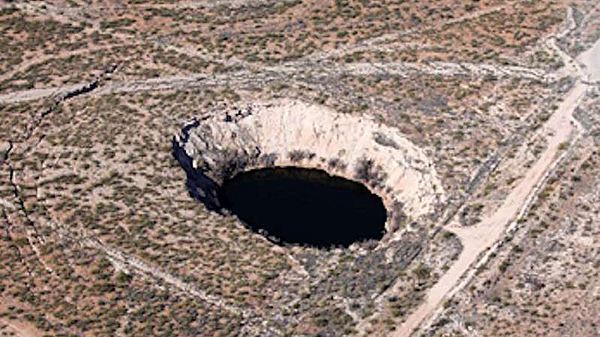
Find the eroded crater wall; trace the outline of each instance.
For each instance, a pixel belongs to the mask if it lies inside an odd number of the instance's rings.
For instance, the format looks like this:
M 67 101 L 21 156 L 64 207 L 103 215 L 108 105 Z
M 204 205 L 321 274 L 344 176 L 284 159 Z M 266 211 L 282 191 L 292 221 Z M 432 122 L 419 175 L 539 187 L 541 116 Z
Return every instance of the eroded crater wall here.
M 431 160 L 421 149 L 407 139 L 395 129 L 377 122 L 368 117 L 340 114 L 326 107 L 297 101 L 283 100 L 271 102 L 250 104 L 242 108 L 224 111 L 194 122 L 193 126 L 188 126 L 185 135 L 179 137 L 180 145 L 192 160 L 194 168 L 199 170 L 219 184 L 238 172 L 256 168 L 276 166 L 285 167 L 291 166 L 322 169 L 334 175 L 361 182 L 383 199 L 389 214 L 386 227 L 389 231 L 396 229 L 400 220 L 408 217 L 415 219 L 432 213 L 445 199 L 444 191 Z

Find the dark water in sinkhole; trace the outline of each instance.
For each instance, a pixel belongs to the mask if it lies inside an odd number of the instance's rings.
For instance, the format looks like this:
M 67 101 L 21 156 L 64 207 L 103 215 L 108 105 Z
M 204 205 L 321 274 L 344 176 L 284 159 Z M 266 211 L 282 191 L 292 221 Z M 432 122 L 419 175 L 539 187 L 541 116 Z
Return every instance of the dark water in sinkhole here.
M 381 240 L 385 230 L 386 210 L 381 199 L 372 193 L 364 185 L 340 177 L 332 176 L 321 170 L 297 168 L 269 168 L 243 172 L 224 182 L 219 191 L 219 199 L 222 205 L 241 220 L 254 231 L 265 234 L 271 239 L 280 243 L 303 244 L 324 248 L 335 246 L 348 246 L 354 242 L 370 239 Z

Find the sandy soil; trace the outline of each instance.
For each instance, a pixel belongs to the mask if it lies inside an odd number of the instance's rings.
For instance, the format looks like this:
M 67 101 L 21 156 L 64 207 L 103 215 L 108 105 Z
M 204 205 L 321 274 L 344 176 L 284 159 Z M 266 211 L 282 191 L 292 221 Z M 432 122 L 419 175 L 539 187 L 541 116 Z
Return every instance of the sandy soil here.
M 406 320 L 392 336 L 397 337 L 408 337 L 427 319 L 438 312 L 444 300 L 450 297 L 464 286 L 474 275 L 478 267 L 487 261 L 494 245 L 501 239 L 508 228 L 515 224 L 515 219 L 524 213 L 543 185 L 546 178 L 562 157 L 560 152 L 565 152 L 562 144 L 568 142 L 575 128 L 573 114 L 589 86 L 581 82 L 581 78 L 595 78 L 600 72 L 600 39 L 591 49 L 582 54 L 580 59 L 584 64 L 587 74 L 581 74 L 579 68 L 566 53 L 559 53 L 571 74 L 579 78 L 551 118 L 546 123 L 542 131 L 548 135 L 548 145 L 537 161 L 524 175 L 522 180 L 511 192 L 500 207 L 491 215 L 473 227 L 459 227 L 456 222 L 449 223 L 448 229 L 457 234 L 463 244 L 463 250 L 458 259 L 452 266 L 430 290 L 424 303 L 415 311 Z M 516 167 L 521 163 L 515 163 Z
M 586 66 L 586 71 L 587 73 L 586 80 L 594 82 L 600 81 L 600 40 L 597 40 L 591 48 L 584 52 L 578 57 L 578 61 Z
M 557 160 L 557 156 L 560 152 L 561 144 L 568 140 L 573 130 L 572 115 L 579 101 L 583 96 L 586 89 L 585 85 L 578 83 L 570 92 L 567 98 L 545 126 L 545 131 L 555 134 L 548 139 L 548 146 L 534 166 L 528 170 L 521 182 L 513 190 L 499 209 L 492 215 L 473 227 L 460 227 L 454 222 L 447 228 L 457 234 L 463 244 L 463 250 L 458 259 L 447 272 L 430 291 L 424 303 L 411 315 L 394 336 L 399 337 L 408 337 L 416 327 L 441 305 L 444 299 L 450 296 L 461 288 L 461 278 L 468 270 L 468 273 L 464 279 L 466 281 L 476 272 L 476 266 L 470 268 L 474 263 L 481 264 L 484 260 L 477 261 L 477 258 L 503 236 L 508 225 L 529 202 L 535 194 L 530 193 L 537 190 L 545 175 Z
M 0 319 L 0 326 L 5 325 L 7 326 L 0 329 L 0 335 L 6 334 L 7 336 L 24 337 L 36 337 L 43 336 L 43 333 L 32 327 L 26 324 L 21 321 L 11 321 L 3 319 Z
M 19 321 L 11 320 L 7 318 L 0 318 L 0 337 L 5 335 L 9 336 L 22 337 L 37 337 L 42 336 L 45 334 L 36 328 L 31 324 L 27 322 L 23 321 Z M 0 303 L 0 312 L 5 312 L 6 310 L 7 303 L 13 303 L 5 298 L 0 298 L 0 302 L 6 302 L 4 303 Z
M 383 63 L 369 62 L 356 62 L 342 65 L 327 65 L 315 64 L 313 68 L 323 76 L 333 77 L 350 74 L 356 76 L 383 75 L 408 76 L 417 75 L 470 76 L 479 78 L 488 76 L 518 78 L 544 81 L 551 80 L 552 76 L 548 75 L 542 69 L 513 66 L 502 66 L 491 64 L 486 64 L 439 62 L 431 62 L 424 64 L 409 62 L 387 62 Z M 113 81 L 99 88 L 93 93 L 97 95 L 104 95 L 116 93 L 165 90 L 179 88 L 190 88 L 222 83 L 230 78 L 236 78 L 240 81 L 268 81 L 279 76 L 292 76 L 306 72 L 306 65 L 300 62 L 290 62 L 284 65 L 263 67 L 259 73 L 251 73 L 245 70 L 214 76 L 203 73 L 194 73 L 186 75 L 168 76 L 149 79 L 124 81 L 123 82 Z M 85 84 L 49 88 L 39 88 L 0 94 L 0 104 L 8 104 L 26 102 L 54 96 L 58 94 L 72 90 Z
M 21 91 L 0 95 L 0 104 L 6 104 L 18 102 L 24 102 L 36 100 L 55 96 L 65 92 L 71 91 L 86 84 L 79 84 L 77 85 L 73 85 L 55 88 L 47 88 L 33 89 Z

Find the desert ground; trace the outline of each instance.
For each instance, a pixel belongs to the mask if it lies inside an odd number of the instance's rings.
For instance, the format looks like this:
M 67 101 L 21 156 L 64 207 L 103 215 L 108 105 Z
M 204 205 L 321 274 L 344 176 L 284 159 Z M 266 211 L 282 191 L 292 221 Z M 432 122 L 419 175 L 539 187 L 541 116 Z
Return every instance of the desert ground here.
M 0 1 L 0 305 L 0 336 L 600 336 L 600 6 L 594 0 L 364 1 L 263 0 L 125 1 L 76 0 Z M 382 238 L 326 248 L 277 242 L 249 228 L 233 214 L 216 209 L 213 194 L 223 181 L 250 169 L 289 166 L 318 169 L 362 184 L 383 200 L 388 216 Z

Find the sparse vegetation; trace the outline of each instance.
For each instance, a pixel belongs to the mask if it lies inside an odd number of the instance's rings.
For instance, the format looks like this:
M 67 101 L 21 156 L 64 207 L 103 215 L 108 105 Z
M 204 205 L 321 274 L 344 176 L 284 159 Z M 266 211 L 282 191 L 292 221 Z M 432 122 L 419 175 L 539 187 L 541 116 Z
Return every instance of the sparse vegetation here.
M 104 2 L 71 0 L 46 2 L 7 2 L 0 4 L 0 296 L 0 336 L 16 333 L 15 326 L 37 336 L 193 336 L 382 336 L 396 331 L 460 254 L 462 247 L 458 236 L 439 227 L 456 212 L 463 225 L 475 225 L 497 209 L 549 145 L 543 128 L 576 80 L 552 77 L 565 62 L 547 43 L 547 37 L 565 28 L 565 4 L 554 1 L 520 1 L 507 4 L 487 1 L 247 1 L 144 1 Z M 190 118 L 201 119 L 227 106 L 283 98 L 324 104 L 327 108 L 395 128 L 430 158 L 442 184 L 432 197 L 436 213 L 417 218 L 398 216 L 383 240 L 360 242 L 348 249 L 319 250 L 312 247 L 279 247 L 243 227 L 234 217 L 211 212 L 189 195 L 185 172 L 173 157 L 173 137 Z M 425 335 L 542 335 L 595 336 L 600 323 L 594 315 L 600 301 L 593 287 L 598 277 L 598 179 L 600 131 L 598 89 L 591 88 L 576 116 L 586 132 L 557 146 L 570 153 L 544 185 L 512 234 L 466 286 L 444 304 L 443 313 Z M 339 153 L 324 159 L 308 146 L 278 154 L 299 165 L 310 160 L 334 172 L 343 172 L 382 192 L 385 178 L 397 183 L 395 172 L 386 172 L 367 156 L 356 167 L 350 159 L 356 153 Z M 574 1 L 576 29 L 555 42 L 573 56 L 598 38 L 598 20 L 590 2 Z M 214 170 L 220 180 L 255 165 L 272 166 L 278 159 L 274 153 L 222 153 L 225 163 Z M 382 134 L 364 134 L 391 152 L 403 146 Z M 403 215 L 407 207 L 396 203 L 393 211 Z M 80 89 L 96 81 L 84 94 Z

